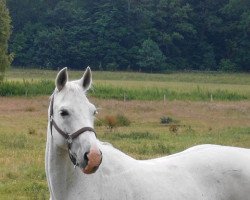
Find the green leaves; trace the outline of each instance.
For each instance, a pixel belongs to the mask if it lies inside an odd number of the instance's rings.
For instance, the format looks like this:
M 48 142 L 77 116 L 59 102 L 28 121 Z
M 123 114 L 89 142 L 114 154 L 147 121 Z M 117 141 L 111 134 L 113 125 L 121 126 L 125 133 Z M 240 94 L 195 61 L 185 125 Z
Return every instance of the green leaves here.
M 146 40 L 142 43 L 141 49 L 139 49 L 139 60 L 138 64 L 144 72 L 145 71 L 150 72 L 160 71 L 164 70 L 164 65 L 166 58 L 161 51 L 156 43 L 150 39 Z
M 8 54 L 7 48 L 8 50 L 8 41 L 10 36 L 11 28 L 11 24 L 10 26 L 11 21 L 7 7 L 6 9 L 6 4 L 5 0 L 0 0 L 0 82 L 3 80 L 5 71 L 9 66 L 11 62 L 12 56 Z
M 44 66 L 55 69 L 59 67 L 67 66 L 77 69 L 90 65 L 92 69 L 107 70 L 141 70 L 149 72 L 153 71 L 158 72 L 168 69 L 175 70 L 221 70 L 221 60 L 229 60 L 235 65 L 234 69 L 246 71 L 250 70 L 250 36 L 250 8 L 249 1 L 225 0 L 218 1 L 214 0 L 151 0 L 137 1 L 127 0 L 49 0 L 39 0 L 35 1 L 29 0 L 18 1 L 14 0 L 7 0 L 13 21 L 14 30 L 10 42 L 10 51 L 15 53 L 14 65 L 31 66 Z M 7 36 L 9 33 L 0 22 L 0 34 Z M 152 40 L 149 49 L 143 44 L 148 40 Z

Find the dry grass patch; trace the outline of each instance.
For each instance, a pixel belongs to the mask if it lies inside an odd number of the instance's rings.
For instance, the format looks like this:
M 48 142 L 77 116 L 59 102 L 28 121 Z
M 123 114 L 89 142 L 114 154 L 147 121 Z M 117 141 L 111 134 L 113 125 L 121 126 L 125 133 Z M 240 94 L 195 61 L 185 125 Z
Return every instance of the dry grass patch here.
M 211 127 L 214 129 L 220 129 L 228 127 L 233 127 L 242 126 L 244 127 L 249 125 L 250 115 L 250 102 L 246 101 L 234 102 L 202 102 L 180 101 L 169 101 L 164 103 L 163 101 L 130 101 L 126 102 L 113 100 L 105 100 L 93 99 L 93 101 L 97 106 L 97 107 L 101 108 L 97 117 L 98 118 L 104 118 L 105 115 L 116 115 L 120 113 L 124 113 L 134 125 L 144 125 L 150 127 L 154 124 L 160 128 L 159 123 L 162 116 L 169 116 L 179 121 L 180 124 L 186 125 L 190 125 L 194 127 L 198 127 L 205 128 Z

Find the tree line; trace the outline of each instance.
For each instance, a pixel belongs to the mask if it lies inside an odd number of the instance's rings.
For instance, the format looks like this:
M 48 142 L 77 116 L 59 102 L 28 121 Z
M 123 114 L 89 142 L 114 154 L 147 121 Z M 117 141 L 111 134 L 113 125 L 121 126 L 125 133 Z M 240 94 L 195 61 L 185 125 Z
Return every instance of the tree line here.
M 213 70 L 236 71 L 250 71 L 250 0 L 244 0 L 114 0 L 24 0 L 20 1 L 12 0 L 6 0 L 12 20 L 12 33 L 9 43 L 9 50 L 14 56 L 13 65 L 53 68 L 67 66 L 76 69 L 81 69 L 85 66 L 90 66 L 96 70 L 127 70 L 151 72 L 161 72 L 171 70 Z

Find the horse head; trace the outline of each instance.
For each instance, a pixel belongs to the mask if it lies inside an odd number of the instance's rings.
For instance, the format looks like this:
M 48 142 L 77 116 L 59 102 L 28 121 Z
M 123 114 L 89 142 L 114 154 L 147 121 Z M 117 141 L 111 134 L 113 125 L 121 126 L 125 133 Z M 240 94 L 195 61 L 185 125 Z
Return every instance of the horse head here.
M 81 169 L 83 173 L 89 174 L 94 173 L 100 165 L 102 160 L 102 154 L 98 146 L 99 142 L 96 137 L 95 132 L 93 128 L 94 124 L 94 116 L 97 112 L 95 106 L 89 102 L 86 96 L 86 93 L 91 86 L 92 80 L 92 75 L 89 66 L 80 80 L 74 81 L 68 81 L 68 75 L 67 68 L 62 69 L 57 75 L 55 82 L 56 88 L 51 98 L 51 102 L 49 110 L 50 125 L 50 129 L 53 141 L 58 148 L 68 150 L 69 156 L 73 164 Z

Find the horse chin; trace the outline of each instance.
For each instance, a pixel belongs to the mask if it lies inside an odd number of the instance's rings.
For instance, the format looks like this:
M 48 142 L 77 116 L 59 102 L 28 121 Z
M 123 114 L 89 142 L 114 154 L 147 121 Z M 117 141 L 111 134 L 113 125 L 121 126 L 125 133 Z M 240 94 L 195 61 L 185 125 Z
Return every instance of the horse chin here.
M 98 170 L 99 166 L 91 167 L 89 167 L 88 164 L 85 168 L 81 168 L 81 171 L 85 174 L 92 174 L 96 172 Z

